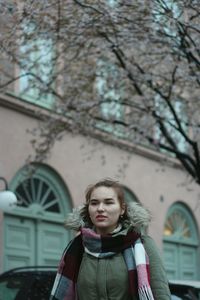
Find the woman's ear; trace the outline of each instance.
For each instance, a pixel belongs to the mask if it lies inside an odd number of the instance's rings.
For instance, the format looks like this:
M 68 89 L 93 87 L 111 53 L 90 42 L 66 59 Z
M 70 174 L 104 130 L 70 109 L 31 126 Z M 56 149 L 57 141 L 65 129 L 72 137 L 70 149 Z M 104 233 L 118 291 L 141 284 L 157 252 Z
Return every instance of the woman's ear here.
M 124 201 L 121 206 L 121 215 L 123 215 L 125 213 L 126 209 L 126 203 Z

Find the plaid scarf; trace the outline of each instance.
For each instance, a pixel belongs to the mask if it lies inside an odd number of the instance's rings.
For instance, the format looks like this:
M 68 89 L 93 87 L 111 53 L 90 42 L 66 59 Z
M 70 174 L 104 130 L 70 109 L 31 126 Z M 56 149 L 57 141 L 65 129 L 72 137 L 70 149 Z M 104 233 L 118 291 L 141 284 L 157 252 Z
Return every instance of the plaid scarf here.
M 136 296 L 141 300 L 154 300 L 154 299 L 149 282 L 150 281 L 149 274 L 149 261 L 139 234 L 133 231 L 123 230 L 116 234 L 103 236 L 95 233 L 92 229 L 86 228 L 81 228 L 81 234 L 76 237 L 69 244 L 66 248 L 62 256 L 51 294 L 50 300 L 78 300 L 77 291 L 76 287 L 79 269 L 84 251 L 96 257 L 101 258 L 109 257 L 117 253 L 122 252 L 128 270 L 129 284 L 129 291 L 131 295 Z

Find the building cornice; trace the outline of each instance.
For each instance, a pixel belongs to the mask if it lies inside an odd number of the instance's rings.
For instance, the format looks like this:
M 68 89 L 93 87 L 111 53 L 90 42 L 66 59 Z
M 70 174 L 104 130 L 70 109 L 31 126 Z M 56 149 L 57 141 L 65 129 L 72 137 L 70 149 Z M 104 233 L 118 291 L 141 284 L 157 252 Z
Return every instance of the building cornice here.
M 102 131 L 96 129 L 94 130 L 88 130 L 80 129 L 79 131 L 82 135 L 91 137 L 105 143 L 138 155 L 157 162 L 173 167 L 183 169 L 181 163 L 175 158 L 170 157 L 164 154 L 157 151 L 141 145 L 132 143 L 126 140 L 121 139 Z M 65 117 L 63 117 L 59 114 L 53 113 L 49 110 L 38 106 L 30 102 L 25 101 L 20 98 L 9 93 L 6 94 L 0 93 L 0 106 L 5 107 L 24 114 L 36 119 L 42 119 L 42 116 L 46 116 L 48 115 L 54 118 L 59 120 L 67 125 L 71 125 L 69 120 Z

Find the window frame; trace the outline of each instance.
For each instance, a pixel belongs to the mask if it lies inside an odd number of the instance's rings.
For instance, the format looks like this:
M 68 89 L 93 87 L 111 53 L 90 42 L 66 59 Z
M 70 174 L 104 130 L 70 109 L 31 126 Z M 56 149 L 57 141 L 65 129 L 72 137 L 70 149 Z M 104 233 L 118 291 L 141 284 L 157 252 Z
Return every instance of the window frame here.
M 26 22 L 22 24 L 21 33 L 23 38 L 20 46 L 19 47 L 19 77 L 18 89 L 17 93 L 22 100 L 27 101 L 47 109 L 52 109 L 55 101 L 54 97 L 52 93 L 47 90 L 51 89 L 54 70 L 54 66 L 52 62 L 54 58 L 54 51 L 55 51 L 52 38 L 48 36 L 41 32 L 35 39 L 34 30 L 37 25 L 33 22 L 29 21 L 29 23 Z M 46 49 L 51 49 L 47 51 Z

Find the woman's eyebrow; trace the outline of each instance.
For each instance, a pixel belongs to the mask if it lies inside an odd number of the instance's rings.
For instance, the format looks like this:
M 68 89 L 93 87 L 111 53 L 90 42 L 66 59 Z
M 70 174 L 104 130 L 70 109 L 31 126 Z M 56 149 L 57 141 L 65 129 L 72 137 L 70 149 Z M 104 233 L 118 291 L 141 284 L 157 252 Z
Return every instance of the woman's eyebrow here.
M 105 201 L 115 200 L 111 197 L 107 198 L 102 199 Z M 93 198 L 91 199 L 89 200 L 91 201 L 101 201 L 99 199 Z

